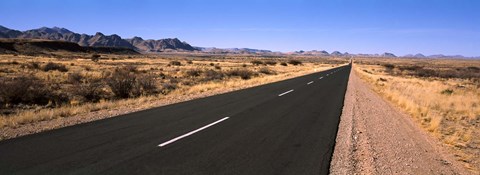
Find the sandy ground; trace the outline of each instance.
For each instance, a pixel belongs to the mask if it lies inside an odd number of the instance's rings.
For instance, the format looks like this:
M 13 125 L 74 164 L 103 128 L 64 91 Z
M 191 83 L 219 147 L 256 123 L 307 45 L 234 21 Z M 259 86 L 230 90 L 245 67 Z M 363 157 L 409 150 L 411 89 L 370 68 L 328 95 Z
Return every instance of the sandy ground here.
M 379 95 L 374 93 L 352 70 L 345 98 L 345 103 L 342 114 L 330 169 L 330 174 L 473 174 L 461 166 L 441 144 L 441 143 L 431 137 L 417 126 L 409 116 L 382 99 Z

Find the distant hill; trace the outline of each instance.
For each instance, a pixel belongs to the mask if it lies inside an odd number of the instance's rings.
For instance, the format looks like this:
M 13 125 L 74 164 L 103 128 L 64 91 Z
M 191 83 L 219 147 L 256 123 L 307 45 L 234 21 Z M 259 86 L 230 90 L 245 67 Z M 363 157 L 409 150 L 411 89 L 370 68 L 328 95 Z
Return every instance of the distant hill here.
M 196 47 L 197 50 L 204 52 L 210 53 L 225 54 L 254 54 L 272 54 L 273 52 L 269 50 L 265 50 L 246 48 L 224 48 L 206 47 Z
M 176 50 L 191 51 L 198 50 L 185 42 L 183 42 L 176 38 L 172 38 L 156 40 L 144 40 L 140 37 L 135 37 L 131 39 L 126 39 L 127 42 L 132 45 L 139 50 L 146 52 L 159 52 L 167 50 Z
M 0 39 L 0 54 L 24 54 L 28 55 L 33 54 L 48 54 L 52 52 L 63 51 L 69 52 L 90 53 L 102 53 L 125 54 L 140 54 L 134 50 L 129 48 L 111 47 L 99 47 L 81 46 L 76 43 L 69 42 L 63 41 L 45 40 L 35 39 Z
M 76 33 L 64 28 L 55 27 L 51 28 L 45 27 L 24 31 L 24 32 L 7 28 L 3 26 L 0 26 L 0 38 L 21 39 L 38 39 L 73 42 L 85 47 L 112 47 L 133 49 L 142 52 L 160 52 L 168 50 L 191 51 L 197 50 L 186 42 L 182 42 L 176 38 L 172 39 L 148 40 L 144 40 L 138 36 L 131 39 L 123 39 L 119 36 L 115 34 L 111 35 L 105 35 L 99 32 L 94 35 L 80 34 Z
M 389 57 L 393 58 L 398 57 L 392 53 L 391 53 L 386 52 L 382 54 L 382 57 Z

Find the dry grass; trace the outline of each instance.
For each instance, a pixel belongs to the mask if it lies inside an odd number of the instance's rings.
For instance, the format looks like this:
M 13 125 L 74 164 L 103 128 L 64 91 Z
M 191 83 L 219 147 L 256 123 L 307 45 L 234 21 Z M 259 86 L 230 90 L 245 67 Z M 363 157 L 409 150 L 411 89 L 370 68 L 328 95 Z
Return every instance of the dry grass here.
M 20 76 L 27 76 L 34 77 L 52 86 L 49 90 L 59 94 L 63 94 L 68 98 L 57 103 L 41 104 L 4 104 L 0 101 L 0 128 L 6 127 L 15 128 L 28 124 L 60 118 L 87 114 L 96 111 L 123 108 L 147 109 L 162 104 L 189 100 L 195 98 L 222 93 L 272 82 L 278 81 L 327 69 L 338 65 L 343 60 L 330 60 L 317 58 L 312 61 L 302 59 L 303 64 L 295 66 L 291 65 L 283 66 L 279 64 L 255 65 L 250 64 L 251 59 L 225 56 L 221 58 L 190 55 L 170 55 L 166 56 L 152 55 L 139 55 L 134 57 L 122 55 L 102 55 L 100 61 L 91 61 L 91 55 L 68 55 L 64 58 L 52 58 L 32 56 L 22 56 L 0 55 L 0 77 L 13 79 Z M 101 85 L 101 99 L 97 101 L 89 101 L 73 92 L 72 89 L 77 89 L 82 85 L 87 85 L 93 81 L 90 80 L 108 79 L 118 67 L 128 70 L 133 74 L 140 76 L 154 76 L 154 84 L 157 89 L 154 93 L 142 94 L 138 97 L 122 98 L 115 96 L 106 82 Z M 67 70 L 63 71 L 53 70 L 45 71 L 41 68 L 48 64 L 64 65 Z M 247 79 L 241 76 L 229 76 L 228 72 L 239 70 L 251 73 Z M 285 58 L 260 58 L 256 55 L 255 59 L 261 59 L 272 62 L 277 62 Z M 335 64 L 321 64 L 324 62 L 331 62 Z
M 429 60 L 427 65 L 424 60 L 404 60 L 400 59 L 390 60 L 368 59 L 361 59 L 355 66 L 355 71 L 365 80 L 373 86 L 374 90 L 393 103 L 410 114 L 422 127 L 451 148 L 454 152 L 458 160 L 465 162 L 466 167 L 476 171 L 480 170 L 480 90 L 479 92 L 480 83 L 476 78 L 458 74 L 452 75 L 448 75 L 438 72 L 452 72 L 451 70 L 460 71 L 467 67 L 480 67 L 480 61 L 464 60 Z M 400 70 L 399 68 L 411 66 L 414 65 L 420 65 L 426 69 L 431 70 L 429 76 L 423 76 L 426 74 L 417 74 L 416 69 L 412 70 Z M 466 74 L 472 74 L 471 71 Z

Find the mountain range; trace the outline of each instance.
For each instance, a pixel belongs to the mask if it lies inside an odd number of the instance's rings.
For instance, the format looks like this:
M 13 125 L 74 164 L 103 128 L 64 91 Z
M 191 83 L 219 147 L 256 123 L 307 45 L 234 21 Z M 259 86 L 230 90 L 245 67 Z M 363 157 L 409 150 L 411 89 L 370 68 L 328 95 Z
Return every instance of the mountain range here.
M 231 53 L 236 54 L 273 54 L 275 53 L 269 50 L 265 50 L 246 48 L 225 48 L 207 47 L 195 47 L 197 50 L 208 53 L 223 54 L 227 54 Z
M 349 54 L 348 52 L 342 53 L 338 51 L 333 51 L 331 54 L 324 50 L 320 51 L 315 50 L 309 51 L 304 51 L 302 50 L 288 53 L 274 52 L 269 50 L 265 50 L 246 48 L 226 48 L 204 47 L 194 47 L 186 42 L 183 42 L 176 38 L 157 39 L 159 40 L 149 39 L 145 40 L 140 37 L 135 37 L 128 39 L 124 39 L 117 35 L 116 34 L 108 35 L 98 32 L 94 35 L 81 34 L 73 32 L 64 28 L 55 27 L 51 28 L 45 27 L 24 31 L 10 29 L 0 25 L 0 38 L 17 39 L 43 39 L 48 40 L 72 42 L 84 47 L 105 47 L 126 48 L 145 53 L 154 52 L 177 51 L 194 51 L 219 54 L 254 54 L 277 55 L 287 54 L 300 55 L 332 56 L 337 57 L 348 57 L 352 56 L 369 57 L 376 57 L 395 58 L 399 56 L 386 52 L 382 54 Z M 426 56 L 419 53 L 415 55 L 411 54 L 399 57 L 413 58 L 441 58 L 445 59 L 452 58 L 480 59 L 480 57 L 465 57 L 461 55 L 441 55 L 441 54 Z
M 171 38 L 155 40 L 145 40 L 139 37 L 134 37 L 130 39 L 123 39 L 119 36 L 115 34 L 111 35 L 105 35 L 99 32 L 94 35 L 81 34 L 73 32 L 64 28 L 55 27 L 51 28 L 45 27 L 24 31 L 20 31 L 0 26 L 0 38 L 21 39 L 41 39 L 72 42 L 85 47 L 113 47 L 128 48 L 136 50 L 140 52 L 159 52 L 172 50 L 183 51 L 195 51 L 196 49 L 186 42 L 183 42 L 176 38 Z

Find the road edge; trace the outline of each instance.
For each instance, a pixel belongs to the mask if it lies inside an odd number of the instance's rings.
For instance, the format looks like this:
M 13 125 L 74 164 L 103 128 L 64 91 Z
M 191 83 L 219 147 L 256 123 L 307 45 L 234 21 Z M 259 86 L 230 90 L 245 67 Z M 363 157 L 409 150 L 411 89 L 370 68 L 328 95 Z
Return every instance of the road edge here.
M 344 104 L 340 118 L 337 134 L 336 141 L 330 165 L 330 174 L 353 174 L 353 170 L 354 164 L 353 159 L 353 155 L 348 153 L 353 152 L 353 116 L 355 95 L 355 91 L 352 86 L 351 81 L 352 76 L 353 72 L 353 68 L 351 68 L 348 82 L 343 105 Z

